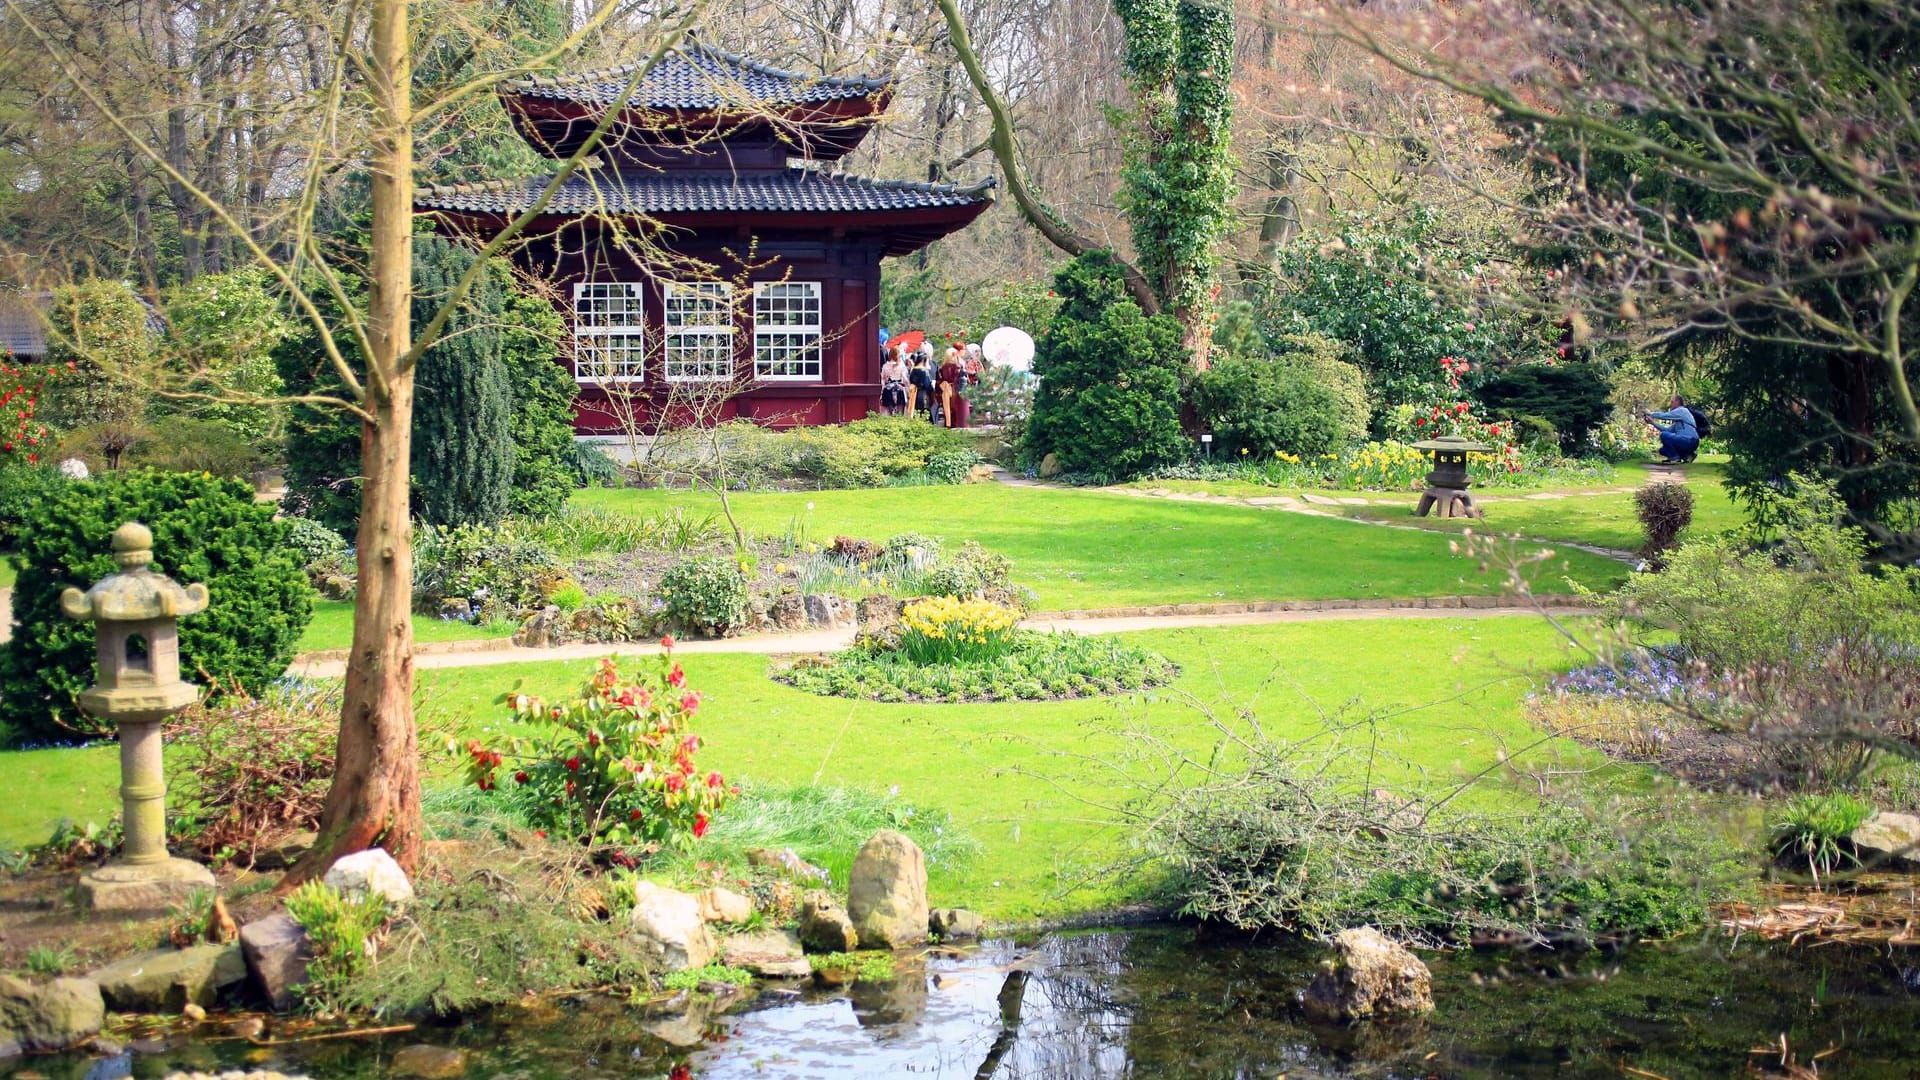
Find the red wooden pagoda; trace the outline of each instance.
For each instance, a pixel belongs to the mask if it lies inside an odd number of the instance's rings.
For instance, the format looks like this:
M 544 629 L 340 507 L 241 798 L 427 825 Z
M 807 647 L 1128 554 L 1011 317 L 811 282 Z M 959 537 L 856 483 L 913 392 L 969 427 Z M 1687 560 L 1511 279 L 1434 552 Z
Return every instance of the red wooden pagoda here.
M 910 253 L 970 223 L 991 204 L 991 179 L 973 186 L 868 179 L 832 170 L 881 117 L 892 95 L 886 79 L 808 77 L 691 43 L 661 60 L 635 84 L 637 66 L 505 84 L 499 96 L 522 137 L 544 156 L 568 158 L 600 129 L 594 156 L 554 192 L 514 251 L 523 268 L 555 282 L 569 310 L 574 346 L 565 361 L 580 384 L 575 432 L 604 435 L 652 425 L 670 401 L 706 400 L 721 417 L 741 416 L 776 425 L 837 423 L 862 417 L 878 408 L 880 259 Z M 536 204 L 551 176 L 421 188 L 415 206 L 460 232 L 487 238 Z

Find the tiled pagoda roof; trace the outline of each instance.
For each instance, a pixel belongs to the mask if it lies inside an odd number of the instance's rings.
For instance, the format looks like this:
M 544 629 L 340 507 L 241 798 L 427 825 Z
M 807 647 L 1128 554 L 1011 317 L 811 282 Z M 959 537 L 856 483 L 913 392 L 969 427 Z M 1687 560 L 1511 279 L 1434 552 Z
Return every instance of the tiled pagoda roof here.
M 806 105 L 869 97 L 886 91 L 890 81 L 884 78 L 815 76 L 783 70 L 697 43 L 687 45 L 662 58 L 643 78 L 628 102 L 631 107 L 658 110 L 704 110 L 743 105 Z M 631 81 L 637 62 L 596 71 L 517 80 L 503 85 L 502 93 L 512 96 L 564 101 L 593 106 L 613 105 Z
M 583 169 L 565 181 L 544 212 L 566 216 L 663 215 L 716 212 L 862 213 L 966 207 L 991 202 L 992 179 L 967 187 L 950 184 L 874 179 L 801 168 L 773 172 L 728 174 Z M 534 175 L 520 178 L 421 188 L 415 196 L 417 209 L 503 215 L 519 213 L 529 208 L 551 179 Z

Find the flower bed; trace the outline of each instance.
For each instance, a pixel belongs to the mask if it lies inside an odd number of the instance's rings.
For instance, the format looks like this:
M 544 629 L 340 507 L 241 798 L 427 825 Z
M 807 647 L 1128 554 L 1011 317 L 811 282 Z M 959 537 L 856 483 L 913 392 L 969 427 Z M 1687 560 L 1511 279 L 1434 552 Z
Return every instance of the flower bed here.
M 953 703 L 1016 700 L 1060 700 L 1141 690 L 1164 685 L 1179 673 L 1176 666 L 1161 656 L 1110 638 L 1011 630 L 1005 635 L 1003 652 L 987 658 L 918 664 L 907 651 L 880 642 L 859 646 L 832 656 L 803 659 L 774 674 L 776 679 L 815 694 L 890 702 L 924 701 Z

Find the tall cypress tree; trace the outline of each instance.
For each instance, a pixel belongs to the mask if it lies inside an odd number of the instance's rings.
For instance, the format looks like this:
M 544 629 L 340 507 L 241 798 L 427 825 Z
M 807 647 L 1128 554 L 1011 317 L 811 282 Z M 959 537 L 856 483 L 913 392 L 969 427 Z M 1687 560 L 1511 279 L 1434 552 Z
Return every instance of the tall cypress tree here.
M 501 319 L 506 302 L 492 275 L 481 275 L 466 301 L 446 323 L 438 340 L 422 354 L 417 368 L 412 463 L 417 512 L 427 524 L 495 524 L 509 512 L 515 456 L 511 427 L 512 387 L 501 351 Z M 413 319 L 416 326 L 425 326 L 451 288 L 478 258 L 472 251 L 441 238 L 422 236 L 415 239 Z

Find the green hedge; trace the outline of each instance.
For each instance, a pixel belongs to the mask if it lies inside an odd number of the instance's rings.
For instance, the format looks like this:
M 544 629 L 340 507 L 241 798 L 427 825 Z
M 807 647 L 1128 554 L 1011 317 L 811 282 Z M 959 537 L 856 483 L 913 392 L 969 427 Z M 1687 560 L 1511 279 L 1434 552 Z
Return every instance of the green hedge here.
M 118 569 L 111 554 L 110 535 L 121 523 L 138 520 L 153 530 L 157 565 L 181 583 L 205 582 L 211 594 L 210 609 L 180 622 L 183 676 L 215 685 L 238 684 L 257 694 L 284 673 L 312 611 L 313 594 L 291 543 L 291 525 L 274 519 L 272 506 L 256 503 L 247 483 L 202 474 L 135 471 L 105 479 L 49 487 L 46 498 L 24 511 L 14 562 L 19 574 L 13 597 L 13 636 L 0 650 L 0 738 L 11 742 L 73 739 L 84 718 L 73 705 L 78 692 L 95 682 L 94 626 L 67 619 L 59 607 L 59 595 L 69 586 L 85 588 Z

